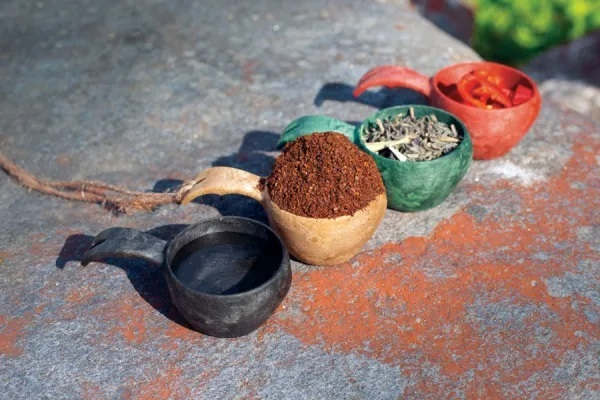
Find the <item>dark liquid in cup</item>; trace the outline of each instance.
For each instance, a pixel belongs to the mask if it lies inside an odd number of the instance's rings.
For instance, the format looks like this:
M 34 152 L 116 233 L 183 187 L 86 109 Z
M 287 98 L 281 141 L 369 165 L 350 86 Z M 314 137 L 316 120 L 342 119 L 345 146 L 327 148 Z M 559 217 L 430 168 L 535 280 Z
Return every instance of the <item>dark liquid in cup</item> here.
M 178 251 L 172 263 L 173 272 L 180 282 L 194 290 L 205 293 L 225 295 L 247 291 L 259 286 L 273 276 L 281 261 L 281 251 L 277 242 L 263 239 L 248 234 L 229 232 L 219 232 L 205 235 L 187 244 Z

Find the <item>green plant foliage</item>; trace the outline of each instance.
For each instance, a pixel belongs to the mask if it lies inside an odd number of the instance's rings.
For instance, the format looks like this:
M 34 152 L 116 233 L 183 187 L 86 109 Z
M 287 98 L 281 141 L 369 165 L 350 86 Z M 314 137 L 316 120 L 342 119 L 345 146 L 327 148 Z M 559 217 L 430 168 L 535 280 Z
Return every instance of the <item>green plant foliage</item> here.
M 600 0 L 474 0 L 475 12 L 474 30 L 471 45 L 483 58 L 513 65 L 524 62 L 541 52 L 553 46 L 578 38 L 591 31 L 600 28 Z

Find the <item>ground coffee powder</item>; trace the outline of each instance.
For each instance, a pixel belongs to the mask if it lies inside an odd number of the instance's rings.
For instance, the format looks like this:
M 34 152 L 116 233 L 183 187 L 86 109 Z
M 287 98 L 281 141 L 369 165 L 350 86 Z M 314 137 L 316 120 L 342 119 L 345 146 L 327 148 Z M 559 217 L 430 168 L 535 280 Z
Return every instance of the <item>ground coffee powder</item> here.
M 297 215 L 315 218 L 334 218 L 346 215 L 351 215 L 365 207 L 380 194 L 386 191 L 381 176 L 373 159 L 361 150 L 342 134 L 331 132 L 303 136 L 288 144 L 281 155 L 275 161 L 273 169 L 265 181 L 271 199 L 282 209 Z

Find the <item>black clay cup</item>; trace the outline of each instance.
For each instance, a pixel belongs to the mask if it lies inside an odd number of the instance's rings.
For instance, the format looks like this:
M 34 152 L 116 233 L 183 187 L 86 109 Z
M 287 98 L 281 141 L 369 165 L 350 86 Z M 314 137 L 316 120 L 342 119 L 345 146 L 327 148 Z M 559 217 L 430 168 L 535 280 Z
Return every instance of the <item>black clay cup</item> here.
M 126 228 L 110 228 L 97 235 L 82 261 L 82 265 L 108 258 L 140 258 L 162 268 L 170 295 L 177 309 L 189 324 L 199 332 L 216 337 L 238 337 L 251 333 L 267 320 L 285 297 L 291 285 L 292 277 L 288 252 L 279 236 L 267 226 L 254 220 L 238 217 L 216 217 L 187 227 L 168 243 L 149 234 Z

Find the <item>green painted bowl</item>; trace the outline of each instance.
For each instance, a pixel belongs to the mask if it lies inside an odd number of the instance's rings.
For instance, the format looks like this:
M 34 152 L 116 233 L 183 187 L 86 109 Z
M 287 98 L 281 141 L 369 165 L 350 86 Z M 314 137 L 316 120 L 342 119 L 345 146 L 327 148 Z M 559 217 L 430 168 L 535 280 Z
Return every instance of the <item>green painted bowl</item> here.
M 471 139 L 463 123 L 453 115 L 438 108 L 420 105 L 406 105 L 383 109 L 367 118 L 358 128 L 337 119 L 325 116 L 306 116 L 298 119 L 289 124 L 281 135 L 277 147 L 282 148 L 287 142 L 294 141 L 297 137 L 314 133 L 332 131 L 344 134 L 361 149 L 373 157 L 380 171 L 386 188 L 389 208 L 401 211 L 419 211 L 428 209 L 436 206 L 445 200 L 466 173 L 472 161 L 473 151 Z M 434 114 L 439 121 L 449 124 L 454 124 L 458 132 L 463 135 L 463 139 L 455 149 L 446 155 L 430 161 L 403 162 L 386 158 L 368 150 L 362 138 L 363 129 L 368 126 L 376 120 L 398 115 L 407 115 L 412 106 L 415 116 L 419 117 Z

